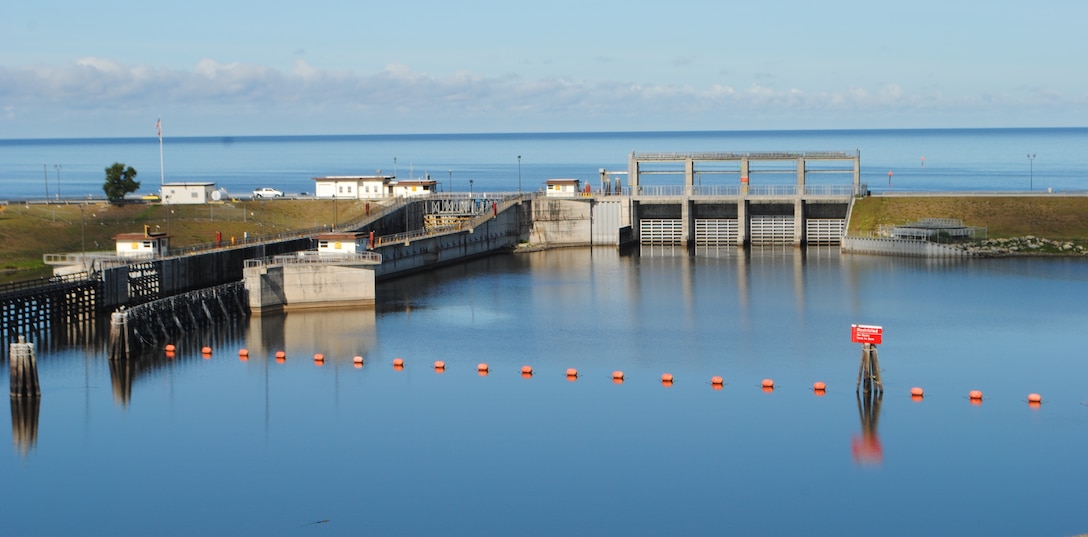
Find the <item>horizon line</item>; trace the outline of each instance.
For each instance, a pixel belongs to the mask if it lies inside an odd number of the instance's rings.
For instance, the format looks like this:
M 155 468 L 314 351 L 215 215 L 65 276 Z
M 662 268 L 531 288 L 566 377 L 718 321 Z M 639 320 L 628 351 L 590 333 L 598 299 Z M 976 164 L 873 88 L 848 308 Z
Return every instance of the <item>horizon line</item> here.
M 805 129 L 750 129 L 728 130 L 669 130 L 599 131 L 536 131 L 514 132 L 460 132 L 409 133 L 299 134 L 239 134 L 164 136 L 163 140 L 198 141 L 220 140 L 224 142 L 266 140 L 293 138 L 337 139 L 364 138 L 461 138 L 468 137 L 491 138 L 509 137 L 522 138 L 567 136 L 632 135 L 661 135 L 773 133 L 861 133 L 868 132 L 879 133 L 923 131 L 945 132 L 994 131 L 1086 130 L 1088 126 L 1073 127 L 1067 126 L 1037 127 L 953 127 L 869 128 Z M 144 136 L 83 137 L 55 138 L 0 138 L 0 143 L 96 141 L 111 142 L 129 142 L 142 140 L 159 141 L 157 133 Z

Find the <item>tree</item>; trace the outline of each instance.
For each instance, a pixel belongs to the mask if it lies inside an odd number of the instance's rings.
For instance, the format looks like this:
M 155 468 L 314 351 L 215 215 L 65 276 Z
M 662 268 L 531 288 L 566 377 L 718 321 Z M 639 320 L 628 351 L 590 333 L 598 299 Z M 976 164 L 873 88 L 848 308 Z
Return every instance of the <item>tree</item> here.
M 140 187 L 140 183 L 136 181 L 137 171 L 131 166 L 126 167 L 124 163 L 115 163 L 105 169 L 105 181 L 103 185 L 103 189 L 108 200 L 112 203 L 121 202 L 126 194 L 134 192 Z

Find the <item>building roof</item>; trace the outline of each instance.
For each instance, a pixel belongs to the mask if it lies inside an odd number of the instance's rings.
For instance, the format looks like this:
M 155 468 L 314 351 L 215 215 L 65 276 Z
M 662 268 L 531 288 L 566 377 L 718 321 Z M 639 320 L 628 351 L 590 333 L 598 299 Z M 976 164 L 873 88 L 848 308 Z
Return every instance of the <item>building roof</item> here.
M 433 185 L 437 184 L 437 180 L 427 180 L 420 179 L 416 180 L 401 180 L 396 182 L 395 185 Z
M 360 175 L 358 176 L 332 176 L 314 177 L 313 180 L 318 181 L 341 180 L 370 181 L 378 181 L 387 182 L 392 180 L 393 176 L 377 175 L 370 176 Z
M 369 232 L 328 232 L 324 233 L 319 233 L 314 237 L 318 240 L 357 240 L 364 237 L 368 237 Z
M 149 233 L 120 233 L 113 238 L 118 241 L 129 241 L 138 240 L 157 239 L 168 238 L 171 236 L 164 232 L 153 232 Z
M 576 184 L 581 181 L 578 179 L 569 179 L 563 178 L 565 179 L 550 179 L 546 180 L 546 184 Z

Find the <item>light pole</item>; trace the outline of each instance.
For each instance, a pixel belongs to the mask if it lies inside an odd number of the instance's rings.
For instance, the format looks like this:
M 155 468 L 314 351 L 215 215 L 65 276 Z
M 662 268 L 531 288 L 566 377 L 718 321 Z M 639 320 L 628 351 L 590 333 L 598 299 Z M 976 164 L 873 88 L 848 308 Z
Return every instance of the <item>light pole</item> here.
M 1036 156 L 1035 154 L 1027 154 L 1027 158 L 1029 159 L 1029 190 L 1033 190 L 1033 162 Z
M 452 193 L 454 189 L 453 190 L 452 177 L 452 169 L 448 169 L 449 177 L 449 187 L 450 193 Z
M 57 175 L 57 190 L 56 195 L 59 202 L 60 196 L 60 171 L 62 167 L 59 163 L 54 165 Z
M 517 156 L 518 164 L 518 189 L 519 195 L 522 191 L 521 178 L 521 156 L 519 155 Z
M 472 197 L 473 193 L 473 179 L 469 179 L 470 191 L 470 198 Z

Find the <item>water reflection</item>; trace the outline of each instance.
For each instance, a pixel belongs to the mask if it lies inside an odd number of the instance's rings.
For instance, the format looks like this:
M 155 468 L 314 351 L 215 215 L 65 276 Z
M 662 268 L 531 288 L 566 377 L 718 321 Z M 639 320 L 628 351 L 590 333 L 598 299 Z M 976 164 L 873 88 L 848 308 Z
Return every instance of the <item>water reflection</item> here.
M 315 353 L 325 354 L 325 359 L 334 362 L 352 363 L 354 356 L 365 356 L 377 346 L 376 313 L 374 307 L 308 311 L 295 314 L 287 313 L 250 317 L 246 344 L 251 356 L 271 356 L 278 351 L 285 351 L 287 355 L 302 356 L 311 356 Z
M 36 445 L 38 433 L 38 425 L 41 397 L 11 397 L 11 415 L 13 444 L 24 459 L 29 452 L 33 450 Z
M 859 415 L 861 423 L 861 435 L 852 439 L 851 446 L 854 462 L 863 465 L 879 465 L 883 459 L 883 452 L 877 429 L 882 398 L 882 391 L 858 391 L 856 395 Z

